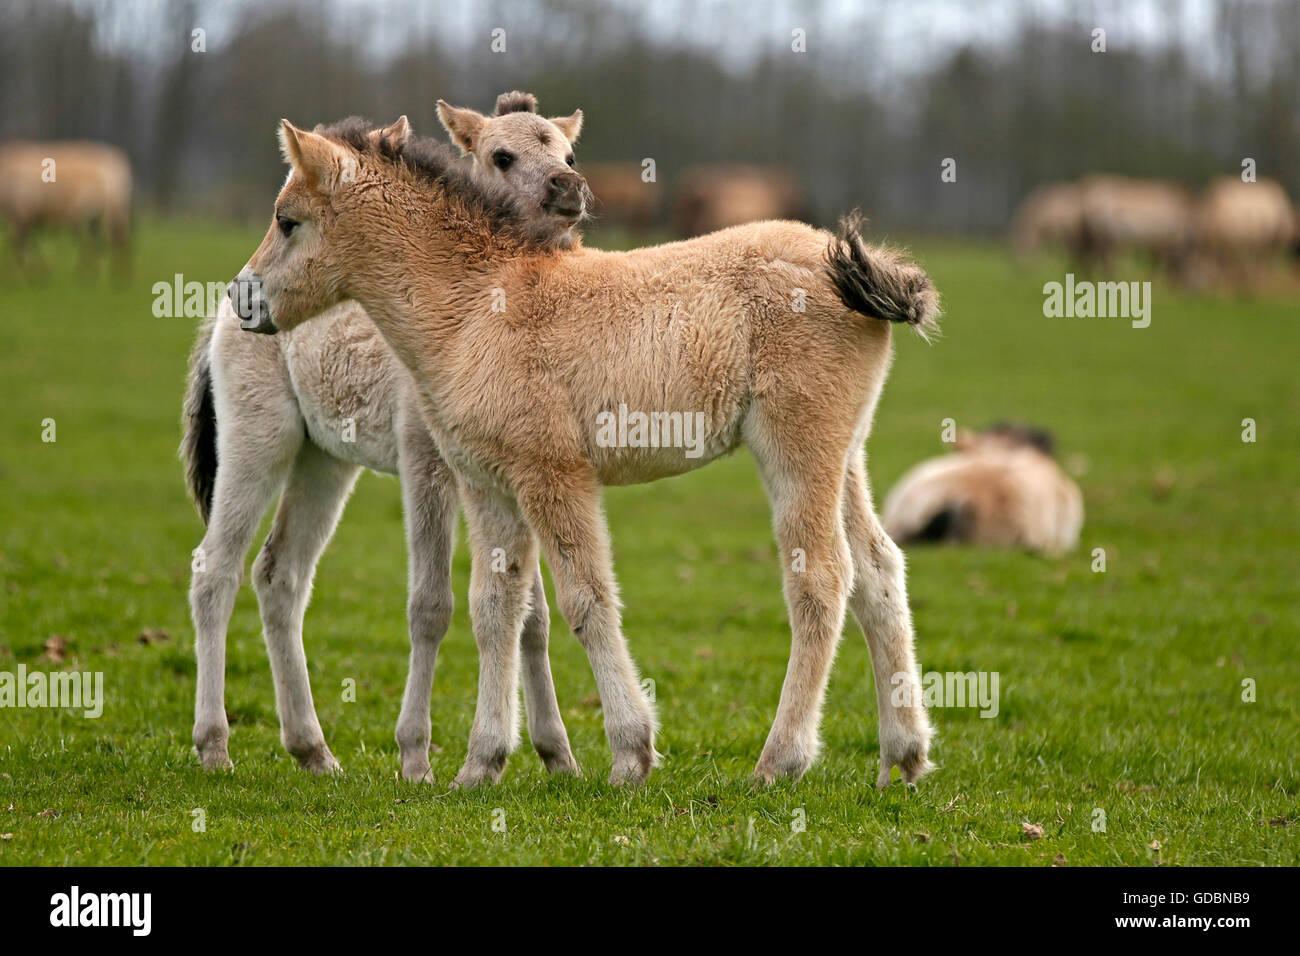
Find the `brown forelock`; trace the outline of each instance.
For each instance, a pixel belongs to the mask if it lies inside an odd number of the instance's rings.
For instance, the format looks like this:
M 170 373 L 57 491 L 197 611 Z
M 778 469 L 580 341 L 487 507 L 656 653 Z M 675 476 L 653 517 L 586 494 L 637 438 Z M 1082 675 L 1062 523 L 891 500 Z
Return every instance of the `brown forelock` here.
M 536 97 L 532 94 L 520 91 L 512 91 L 500 94 L 497 99 L 493 115 L 498 117 L 513 112 L 525 112 L 538 113 L 538 102 Z

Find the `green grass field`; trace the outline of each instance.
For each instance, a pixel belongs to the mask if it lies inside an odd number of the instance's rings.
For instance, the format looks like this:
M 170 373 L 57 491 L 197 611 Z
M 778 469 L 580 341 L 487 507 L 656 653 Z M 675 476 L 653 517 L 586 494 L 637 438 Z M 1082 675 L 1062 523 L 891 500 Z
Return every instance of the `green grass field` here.
M 846 630 L 825 705 L 824 756 L 801 782 L 755 791 L 749 782 L 781 690 L 789 638 L 766 502 L 746 451 L 685 478 L 607 493 L 630 647 L 658 696 L 663 764 L 640 790 L 611 790 L 599 704 L 585 655 L 556 615 L 552 647 L 555 681 L 583 779 L 549 779 L 525 742 L 497 788 L 448 793 L 472 723 L 477 659 L 466 611 L 468 565 L 463 546 L 456 567 L 457 614 L 439 662 L 433 706 L 436 787 L 402 784 L 393 733 L 406 666 L 405 561 L 397 480 L 365 476 L 321 565 L 305 632 L 313 685 L 326 736 L 347 774 L 332 780 L 307 776 L 280 747 L 272 690 L 252 589 L 243 589 L 230 628 L 227 696 L 234 774 L 205 775 L 189 749 L 195 671 L 187 603 L 190 553 L 202 536 L 176 461 L 180 399 L 194 320 L 151 315 L 154 281 L 230 278 L 258 243 L 262 230 L 157 223 L 141 230 L 131 285 L 85 280 L 63 265 L 40 284 L 6 275 L 0 287 L 0 581 L 0 669 L 103 671 L 107 701 L 99 720 L 57 709 L 0 709 L 0 864 L 768 864 L 1243 865 L 1300 863 L 1300 655 L 1296 655 L 1300 456 L 1295 297 L 1185 298 L 1157 282 L 1151 327 L 1138 330 L 1122 319 L 1044 319 L 1041 286 L 1064 267 L 1015 267 L 995 245 L 914 244 L 946 298 L 945 337 L 932 347 L 904 334 L 868 449 L 878 497 L 916 460 L 941 452 L 940 421 L 979 426 L 999 417 L 1031 420 L 1055 430 L 1064 459 L 1082 455 L 1088 518 L 1079 552 L 1063 560 L 953 549 L 912 551 L 909 580 L 923 670 L 998 672 L 1002 699 L 996 719 L 958 708 L 935 710 L 937 770 L 916 788 L 873 789 L 878 759 L 875 697 L 865 643 L 853 624 Z M 67 639 L 62 664 L 42 656 L 52 635 Z M 1242 442 L 1242 419 L 1257 421 L 1258 441 Z M 45 418 L 56 420 L 57 442 L 41 441 Z M 344 679 L 356 679 L 356 702 L 341 699 Z M 1106 572 L 1091 570 L 1096 547 L 1105 548 Z

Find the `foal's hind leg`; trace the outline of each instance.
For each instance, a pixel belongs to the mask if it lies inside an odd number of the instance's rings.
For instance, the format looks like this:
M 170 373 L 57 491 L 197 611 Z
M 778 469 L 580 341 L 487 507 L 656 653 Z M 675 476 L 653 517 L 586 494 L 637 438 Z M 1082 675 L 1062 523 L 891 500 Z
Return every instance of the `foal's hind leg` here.
M 339 765 L 326 744 L 314 707 L 302 638 L 302 624 L 318 559 L 333 533 L 347 497 L 360 471 L 356 465 L 338 460 L 307 441 L 296 458 L 270 533 L 253 566 L 253 580 L 259 601 L 274 683 L 283 744 L 304 768 L 319 774 L 338 772 Z
M 548 770 L 557 773 L 580 774 L 580 768 L 572 753 L 568 736 L 559 709 L 549 661 L 549 642 L 550 620 L 540 566 L 536 565 L 534 570 L 531 592 L 530 609 L 524 621 L 521 636 L 524 693 L 529 735 L 534 748 Z
M 903 555 L 880 525 L 871 505 L 865 470 L 860 454 L 855 451 L 851 456 L 843 494 L 844 523 L 854 564 L 853 587 L 849 601 L 869 644 L 878 704 L 882 760 L 877 785 L 887 787 L 892 767 L 898 765 L 904 781 L 913 782 L 931 768 L 927 756 L 932 729 L 923 706 L 914 646 L 912 624 L 907 598 Z
M 230 768 L 228 749 L 229 728 L 224 705 L 226 633 L 243 572 L 244 561 L 262 515 L 282 485 L 302 436 L 301 421 L 286 407 L 261 410 L 258 417 L 241 420 L 237 409 L 219 417 L 222 426 L 212 507 L 207 530 L 195 557 L 189 598 L 195 629 L 197 680 L 193 744 L 206 770 Z
M 812 456 L 798 461 L 787 455 L 789 448 L 758 442 L 754 447 L 772 502 L 776 535 L 783 567 L 785 593 L 792 629 L 791 653 L 775 719 L 755 772 L 760 781 L 771 782 L 781 776 L 800 777 L 814 761 L 820 748 L 818 734 L 823 696 L 843 624 L 846 598 L 852 575 L 849 553 L 839 513 L 842 470 Z

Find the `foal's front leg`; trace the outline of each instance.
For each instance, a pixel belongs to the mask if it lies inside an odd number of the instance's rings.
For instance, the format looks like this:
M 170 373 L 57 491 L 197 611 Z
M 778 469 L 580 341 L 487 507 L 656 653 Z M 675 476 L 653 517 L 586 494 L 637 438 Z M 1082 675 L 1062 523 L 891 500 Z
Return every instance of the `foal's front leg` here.
M 408 621 L 411 646 L 408 673 L 395 735 L 399 748 L 403 779 L 414 782 L 433 782 L 429 753 L 431 738 L 431 695 L 438 650 L 450 624 L 454 606 L 451 573 L 455 523 L 459 505 L 453 478 L 420 421 L 420 432 L 404 435 L 399 461 L 408 552 Z
M 654 748 L 655 714 L 639 686 L 639 677 L 623 636 L 607 531 L 600 505 L 600 489 L 593 474 L 560 476 L 534 476 L 532 481 L 517 485 L 525 516 L 540 540 L 554 579 L 560 609 L 589 658 L 604 711 L 606 732 L 613 756 L 612 784 L 644 782 L 659 757 Z
M 408 616 L 411 644 L 410 665 L 396 732 L 404 779 L 415 782 L 433 782 L 429 753 L 431 737 L 430 703 L 437 654 L 451 621 L 454 604 L 451 576 L 455 521 L 460 502 L 453 476 L 420 418 L 416 415 L 404 426 L 399 463 L 408 546 L 409 576 Z M 531 742 L 549 771 L 579 774 L 558 706 L 548 659 L 549 615 L 539 566 L 534 564 L 530 608 L 522 626 L 521 639 L 524 690 Z

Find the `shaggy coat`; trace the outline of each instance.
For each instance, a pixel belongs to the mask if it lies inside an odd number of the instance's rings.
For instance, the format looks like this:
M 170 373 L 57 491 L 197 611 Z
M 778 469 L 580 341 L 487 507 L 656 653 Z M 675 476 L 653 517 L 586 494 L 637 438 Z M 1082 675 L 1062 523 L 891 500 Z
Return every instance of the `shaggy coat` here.
M 294 172 L 277 200 L 275 224 L 239 278 L 259 295 L 239 296 L 246 329 L 289 331 L 343 297 L 358 300 L 416 382 L 426 419 L 461 488 L 473 555 L 471 614 L 481 657 L 479 701 L 461 784 L 498 779 L 513 743 L 518 636 L 528 605 L 528 584 L 539 547 L 555 578 L 558 605 L 589 657 L 603 706 L 615 782 L 643 780 L 655 764 L 654 719 L 624 638 L 601 500 L 601 486 L 652 480 L 696 468 L 744 443 L 753 451 L 771 498 L 793 631 L 791 658 L 774 723 L 755 773 L 762 780 L 801 775 L 816 757 L 822 698 L 848 598 L 870 642 L 880 707 L 883 787 L 894 765 L 911 781 L 928 769 L 929 724 L 921 700 L 901 554 L 880 527 L 870 504 L 862 447 L 890 363 L 890 320 L 933 329 L 938 297 L 923 271 L 897 254 L 865 245 L 851 221 L 837 237 L 795 222 L 758 222 L 684 242 L 626 252 L 548 250 L 522 229 L 496 195 L 455 176 L 444 158 L 352 144 L 285 124 L 281 144 Z M 694 414 L 702 417 L 702 451 L 599 441 L 600 423 L 622 405 L 648 412 Z M 504 570 L 494 570 L 494 555 L 505 555 Z

